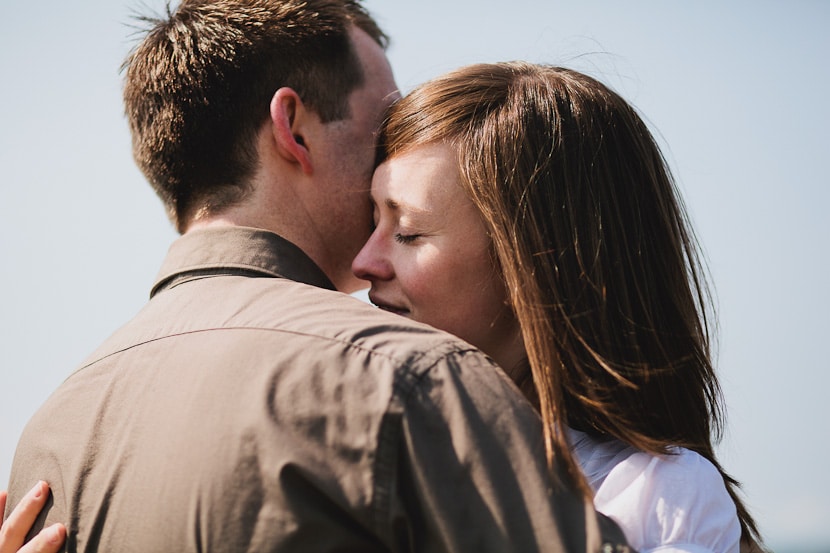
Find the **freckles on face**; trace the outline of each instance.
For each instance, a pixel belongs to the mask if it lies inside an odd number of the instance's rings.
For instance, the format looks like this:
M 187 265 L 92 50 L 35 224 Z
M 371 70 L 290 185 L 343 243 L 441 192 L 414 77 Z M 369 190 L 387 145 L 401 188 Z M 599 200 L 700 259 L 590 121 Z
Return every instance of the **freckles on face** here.
M 356 275 L 371 282 L 370 299 L 380 307 L 453 333 L 486 351 L 514 321 L 505 305 L 505 293 L 490 252 L 490 242 L 478 211 L 461 186 L 455 149 L 441 142 L 418 147 L 389 159 L 377 169 L 371 186 L 376 228 L 351 267 Z

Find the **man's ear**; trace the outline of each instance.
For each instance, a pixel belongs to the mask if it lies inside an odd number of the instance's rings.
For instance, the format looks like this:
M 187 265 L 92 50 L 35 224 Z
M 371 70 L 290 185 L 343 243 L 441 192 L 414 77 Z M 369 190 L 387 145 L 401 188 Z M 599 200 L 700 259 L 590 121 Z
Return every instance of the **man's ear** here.
M 305 174 L 311 174 L 313 170 L 310 154 L 304 139 L 303 126 L 308 118 L 308 112 L 298 94 L 291 88 L 284 87 L 279 89 L 274 93 L 270 105 L 271 128 L 279 155 L 291 163 L 298 164 Z

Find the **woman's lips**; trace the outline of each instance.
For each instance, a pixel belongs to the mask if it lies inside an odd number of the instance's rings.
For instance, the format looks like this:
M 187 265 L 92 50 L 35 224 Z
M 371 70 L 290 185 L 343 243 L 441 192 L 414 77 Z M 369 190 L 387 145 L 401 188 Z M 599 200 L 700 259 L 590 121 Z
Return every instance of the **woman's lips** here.
M 370 298 L 371 303 L 380 309 L 386 311 L 402 316 L 408 316 L 409 311 L 407 309 L 387 303 L 381 300 L 370 295 L 369 300 Z
M 389 306 L 379 305 L 378 307 L 383 310 L 386 311 L 402 316 L 407 316 L 409 311 L 402 309 Z

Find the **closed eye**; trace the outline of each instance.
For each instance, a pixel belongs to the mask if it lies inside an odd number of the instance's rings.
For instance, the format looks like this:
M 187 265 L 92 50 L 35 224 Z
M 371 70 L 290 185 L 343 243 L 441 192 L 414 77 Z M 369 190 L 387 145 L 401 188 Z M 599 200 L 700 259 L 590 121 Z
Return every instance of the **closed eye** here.
M 398 243 L 405 244 L 409 244 L 413 242 L 422 235 L 416 234 L 405 234 L 395 233 L 394 238 Z

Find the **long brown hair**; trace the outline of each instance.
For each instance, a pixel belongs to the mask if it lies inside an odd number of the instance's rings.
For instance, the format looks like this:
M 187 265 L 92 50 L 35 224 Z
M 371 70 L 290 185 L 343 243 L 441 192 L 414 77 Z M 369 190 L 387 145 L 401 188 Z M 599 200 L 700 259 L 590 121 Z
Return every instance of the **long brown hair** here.
M 612 436 L 643 451 L 669 455 L 677 445 L 699 453 L 719 469 L 737 508 L 744 536 L 757 535 L 756 525 L 736 492 L 737 484 L 716 461 L 712 440 L 720 440 L 724 417 L 721 392 L 711 361 L 712 305 L 696 239 L 664 158 L 645 123 L 625 100 L 601 83 L 585 75 L 563 68 L 517 62 L 468 66 L 423 84 L 394 106 L 380 134 L 379 161 L 427 143 L 442 141 L 457 148 L 462 184 L 483 216 L 513 309 L 522 330 L 528 361 L 525 366 L 505 368 L 542 415 L 549 464 L 560 463 L 586 495 L 590 490 L 569 448 L 567 425 L 597 436 Z

